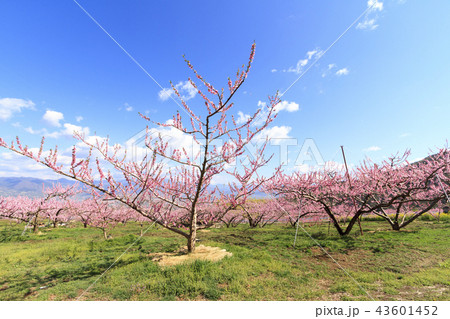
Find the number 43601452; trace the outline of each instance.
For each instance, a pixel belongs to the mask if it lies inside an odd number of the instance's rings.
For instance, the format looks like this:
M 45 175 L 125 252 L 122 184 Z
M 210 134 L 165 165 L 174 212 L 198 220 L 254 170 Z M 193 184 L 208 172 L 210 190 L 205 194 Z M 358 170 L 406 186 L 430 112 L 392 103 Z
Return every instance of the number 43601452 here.
M 437 315 L 437 306 L 378 306 L 375 312 L 376 312 L 380 315 L 421 315 L 426 316 L 430 315 L 434 316 Z

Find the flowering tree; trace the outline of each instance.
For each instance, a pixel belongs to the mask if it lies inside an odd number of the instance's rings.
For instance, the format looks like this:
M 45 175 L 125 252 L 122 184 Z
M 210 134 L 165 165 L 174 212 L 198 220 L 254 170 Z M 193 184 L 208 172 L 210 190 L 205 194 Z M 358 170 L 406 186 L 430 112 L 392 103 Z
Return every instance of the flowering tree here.
M 65 222 L 73 218 L 70 213 L 68 202 L 72 197 L 80 193 L 80 191 L 76 185 L 62 186 L 61 184 L 57 183 L 43 191 L 45 197 L 44 202 L 46 202 L 46 209 L 42 211 L 44 213 L 42 217 L 47 218 L 54 228 L 61 222 Z
M 181 115 L 177 113 L 170 122 L 162 123 L 154 123 L 159 126 L 173 129 L 192 138 L 198 151 L 191 155 L 185 147 L 181 146 L 172 149 L 162 136 L 152 137 L 147 127 L 146 144 L 151 153 L 140 160 L 127 161 L 119 145 L 110 148 L 108 139 L 93 143 L 81 134 L 75 134 L 77 138 L 90 148 L 89 155 L 83 159 L 77 158 L 77 149 L 73 148 L 71 165 L 67 167 L 59 164 L 57 147 L 49 151 L 49 155 L 42 159 L 44 139 L 39 150 L 36 154 L 18 140 L 10 145 L 0 138 L 0 145 L 17 153 L 34 159 L 50 168 L 57 173 L 81 182 L 128 206 L 158 224 L 185 237 L 187 241 L 188 252 L 194 251 L 197 229 L 211 225 L 211 220 L 202 221 L 202 217 L 211 218 L 202 208 L 211 204 L 216 197 L 210 183 L 216 175 L 228 173 L 236 177 L 235 171 L 228 168 L 238 157 L 245 155 L 245 146 L 275 118 L 274 108 L 280 101 L 277 96 L 269 98 L 270 103 L 266 106 L 267 110 L 259 110 L 247 119 L 246 123 L 239 123 L 229 114 L 233 106 L 231 100 L 246 79 L 254 57 L 255 47 L 253 43 L 248 64 L 243 70 L 238 70 L 235 80 L 228 79 L 228 95 L 224 95 L 224 89 L 218 90 L 204 79 L 193 67 L 189 61 L 185 60 L 187 64 L 206 91 L 205 93 L 191 78 L 189 81 L 203 99 L 205 110 L 201 112 L 194 112 L 187 104 L 174 85 L 171 86 L 190 118 L 188 127 L 182 120 Z M 119 181 L 102 163 L 108 163 L 112 168 L 125 182 Z M 101 160 L 92 158 L 93 150 L 98 154 Z M 256 171 L 257 165 L 253 161 L 250 169 Z M 93 172 L 94 168 L 99 177 L 95 180 Z M 168 160 L 172 166 L 165 165 L 164 160 Z M 223 141 L 222 146 L 216 146 L 218 141 Z M 151 120 L 142 115 L 145 120 Z
M 303 201 L 301 197 L 297 197 L 295 193 L 286 193 L 277 198 L 277 204 L 279 208 L 283 213 L 280 219 L 280 221 L 288 224 L 293 227 L 307 218 L 311 217 L 309 221 L 320 221 L 316 218 L 321 216 L 320 212 L 320 208 L 311 201 Z
M 246 202 L 245 204 L 241 205 L 242 210 L 246 219 L 247 219 L 248 223 L 251 228 L 262 227 L 272 224 L 276 222 L 282 217 L 283 213 L 277 205 L 275 201 L 270 199 L 254 199 Z
M 68 198 L 79 192 L 74 185 L 64 187 L 60 184 L 56 184 L 49 188 L 43 190 L 44 196 L 41 198 L 30 198 L 25 196 L 9 197 L 0 197 L 0 217 L 22 221 L 32 225 L 33 230 L 35 233 L 38 229 L 40 219 L 49 219 L 55 228 L 67 208 L 65 204 Z
M 246 219 L 248 220 L 249 213 L 245 213 L 245 205 L 248 201 L 256 192 L 258 190 L 274 176 L 267 178 L 257 175 L 258 170 L 269 162 L 271 158 L 266 159 L 263 155 L 265 149 L 265 145 L 256 151 L 253 158 L 246 158 L 245 160 L 249 161 L 250 165 L 245 165 L 243 159 L 241 162 L 243 168 L 243 172 L 239 172 L 237 168 L 230 172 L 226 172 L 234 177 L 234 181 L 228 183 L 228 191 L 218 190 L 220 197 L 215 201 L 213 209 L 215 209 L 215 216 L 228 227 L 235 226 Z M 278 172 L 279 168 L 275 170 Z
M 358 188 L 354 187 L 350 190 L 345 181 L 346 175 L 344 172 L 330 172 L 324 170 L 320 171 L 314 171 L 306 173 L 296 172 L 290 175 L 281 173 L 277 175 L 270 187 L 274 195 L 284 201 L 301 201 L 303 205 L 311 207 L 305 213 L 312 210 L 316 212 L 313 216 L 318 220 L 326 216 L 331 220 L 334 226 L 340 235 L 345 235 L 349 234 L 354 224 L 360 216 L 364 213 L 362 210 L 356 211 L 352 210 L 351 202 L 351 196 L 357 194 Z M 342 221 L 351 216 L 349 223 L 346 227 L 342 225 Z
M 370 193 L 366 192 L 365 197 L 369 199 L 363 203 L 367 207 L 378 207 L 372 212 L 383 218 L 389 223 L 393 230 L 399 230 L 405 227 L 421 216 L 437 206 L 437 204 L 446 198 L 445 192 L 443 188 L 447 187 L 447 193 L 450 185 L 450 152 L 445 147 L 437 153 L 428 157 L 425 160 L 410 164 L 407 160 L 410 152 L 406 152 L 401 156 L 396 156 L 389 159 L 378 165 L 371 163 L 365 163 L 359 169 L 366 185 L 370 185 Z M 361 196 L 358 198 L 361 203 Z
M 435 155 L 422 162 L 410 164 L 407 160 L 410 152 L 406 152 L 402 155 L 396 155 L 379 164 L 366 161 L 351 172 L 352 186 L 351 188 L 346 181 L 349 176 L 345 172 L 321 170 L 303 174 L 298 172 L 291 175 L 279 174 L 270 186 L 271 190 L 275 195 L 284 199 L 294 198 L 301 199 L 303 203 L 311 207 L 307 210 L 315 211 L 314 216 L 318 218 L 328 217 L 340 235 L 348 235 L 360 216 L 368 214 L 376 214 L 387 220 L 395 231 L 406 226 L 425 213 L 431 210 L 440 201 L 445 198 L 445 194 L 437 180 L 438 175 L 448 188 L 450 162 L 448 149 L 442 149 Z
M 149 221 L 149 219 L 133 210 L 130 212 L 131 218 L 131 220 L 137 223 L 140 227 L 140 236 L 143 236 L 144 234 L 144 225 L 146 225 Z
M 84 210 L 89 216 L 89 226 L 96 228 L 102 231 L 104 239 L 108 239 L 110 237 L 108 234 L 108 230 L 110 230 L 116 226 L 118 222 L 122 220 L 121 215 L 125 215 L 129 212 L 124 211 L 123 205 L 118 204 L 111 201 L 111 198 L 92 189 L 91 193 L 91 197 L 85 200 L 84 201 Z
M 35 200 L 24 196 L 20 196 L 14 197 L 0 197 L 0 217 L 2 218 L 24 222 L 29 223 L 35 216 L 35 212 L 33 208 L 35 205 Z
M 232 210 L 228 210 L 226 214 L 221 216 L 220 220 L 227 228 L 234 227 L 244 222 L 244 217 L 242 213 L 242 210 L 234 209 Z
M 114 228 L 119 223 L 125 224 L 128 220 L 139 220 L 139 218 L 144 218 L 140 215 L 137 215 L 135 211 L 130 209 L 129 207 L 121 203 L 116 202 L 115 199 L 108 196 L 93 189 L 91 189 L 87 197 L 80 199 L 73 200 L 68 200 L 65 204 L 68 217 L 72 220 L 76 220 L 82 223 L 84 228 L 91 227 L 101 230 L 104 238 L 107 239 L 111 237 L 107 232 Z
M 71 199 L 67 201 L 68 213 L 71 216 L 76 220 L 82 223 L 84 228 L 86 228 L 90 225 L 93 218 L 93 214 L 94 212 L 91 208 L 90 206 L 91 202 L 87 199 L 83 199 L 75 200 Z

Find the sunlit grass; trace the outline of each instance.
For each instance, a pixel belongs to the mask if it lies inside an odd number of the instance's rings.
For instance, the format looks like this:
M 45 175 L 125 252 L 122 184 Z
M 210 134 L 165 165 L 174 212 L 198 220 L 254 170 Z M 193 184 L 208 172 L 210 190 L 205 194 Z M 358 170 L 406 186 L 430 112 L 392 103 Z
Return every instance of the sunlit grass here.
M 193 264 L 162 268 L 148 258 L 149 252 L 163 252 L 174 251 L 186 243 L 183 238 L 166 230 L 152 226 L 143 238 L 139 239 L 115 266 L 102 277 L 82 298 L 90 300 L 369 300 L 367 294 L 361 289 L 301 230 L 295 248 L 292 247 L 295 229 L 279 224 L 260 229 L 250 229 L 244 225 L 234 228 L 221 228 L 199 233 L 200 244 L 221 247 L 233 253 L 233 257 L 218 262 L 198 261 Z M 385 222 L 375 221 L 363 221 L 364 235 L 360 237 L 358 229 L 349 237 L 341 238 L 326 224 L 304 227 L 316 240 L 377 300 L 448 300 L 450 296 L 450 255 L 449 220 L 445 217 L 438 223 L 434 221 L 417 221 L 401 232 L 391 231 Z M 132 243 L 139 238 L 140 226 L 131 223 L 124 226 L 120 225 L 111 232 L 114 239 L 104 240 L 99 230 L 81 227 L 41 229 L 41 234 L 27 233 L 20 237 L 24 225 L 12 225 L 2 220 L 0 226 L 0 300 L 74 300 Z

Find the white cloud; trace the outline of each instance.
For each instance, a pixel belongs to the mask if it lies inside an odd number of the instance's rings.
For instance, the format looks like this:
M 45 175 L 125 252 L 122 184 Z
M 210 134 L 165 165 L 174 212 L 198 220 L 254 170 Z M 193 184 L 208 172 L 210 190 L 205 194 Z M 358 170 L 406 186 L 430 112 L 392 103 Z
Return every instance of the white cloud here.
M 32 159 L 17 154 L 12 152 L 6 153 L 0 153 L 0 177 L 32 177 L 42 179 L 60 179 L 61 175 L 56 174 L 50 169 L 44 166 L 37 163 Z M 44 152 L 42 155 L 43 157 L 48 155 L 48 152 Z M 39 149 L 31 149 L 37 153 Z
M 291 102 L 284 100 L 283 100 L 275 106 L 274 113 L 279 113 L 280 111 L 295 112 L 299 110 L 299 104 L 295 102 Z M 266 107 L 266 103 L 262 101 L 258 101 L 258 102 L 257 106 L 261 108 L 261 113 L 260 117 L 264 118 L 265 116 L 268 112 Z
M 289 69 L 282 71 L 286 72 L 291 72 L 299 74 L 302 73 L 306 65 L 313 59 L 317 59 L 321 57 L 323 53 L 323 51 L 318 48 L 315 49 L 307 52 L 306 54 L 306 58 L 302 59 L 300 59 L 297 63 L 295 67 L 289 67 Z
M 21 112 L 22 109 L 27 109 L 25 108 L 34 109 L 35 104 L 30 100 L 27 100 L 15 98 L 3 98 L 1 99 L 0 100 L 0 119 L 5 121 L 10 119 L 13 115 L 13 113 L 16 113 Z
M 381 149 L 381 147 L 377 146 L 373 146 L 363 149 L 363 151 L 368 152 L 373 152 L 380 151 Z
M 326 68 L 322 73 L 322 78 L 326 78 L 324 77 L 328 76 L 332 69 L 336 68 L 338 66 L 334 63 L 330 63 L 332 64 L 328 64 L 327 70 Z
M 247 122 L 250 118 L 250 115 L 246 114 L 245 114 L 241 111 L 239 111 L 238 114 L 238 118 L 236 119 L 236 123 L 238 124 L 242 124 Z
M 128 103 L 124 103 L 124 105 L 118 108 L 118 111 L 124 110 L 128 112 L 130 112 L 134 110 L 134 108 L 130 105 Z
M 77 122 L 81 122 L 84 118 L 81 116 L 77 116 L 76 119 Z
M 375 24 L 376 20 L 374 19 L 366 19 L 362 22 L 358 23 L 357 27 L 355 28 L 364 30 L 366 29 L 369 30 L 375 30 L 378 26 L 379 25 Z
M 14 153 L 10 152 L 2 152 L 1 154 L 0 152 L 0 157 L 1 157 L 6 160 L 8 160 L 12 159 Z
M 335 73 L 337 76 L 348 75 L 349 71 L 347 68 L 343 68 L 341 69 L 340 69 Z
M 372 11 L 382 11 L 383 9 L 383 2 L 381 2 L 377 0 L 368 0 L 367 5 L 368 7 L 372 7 L 371 10 Z
M 40 130 L 35 130 L 31 127 L 28 127 L 24 128 L 25 131 L 31 134 L 37 134 L 44 135 L 48 133 L 48 132 L 45 128 Z
M 172 89 L 170 88 L 163 88 L 163 90 L 159 91 L 158 95 L 160 100 L 165 101 L 171 97 L 174 93 Z
M 127 103 L 124 103 L 125 110 L 128 112 L 129 112 L 133 111 L 133 107 Z
M 279 111 L 295 112 L 299 110 L 299 104 L 295 102 L 282 101 L 276 105 L 274 111 L 275 114 L 281 112 Z M 262 101 L 258 101 L 257 105 L 261 110 L 259 114 L 256 118 L 252 123 L 254 125 L 259 125 L 263 124 L 268 114 L 267 103 Z M 250 114 L 245 114 L 239 110 L 237 121 L 236 119 L 237 124 L 242 124 L 246 122 L 250 118 Z
M 199 143 L 203 143 L 201 139 L 195 140 L 191 135 L 184 133 L 173 127 L 155 127 L 149 129 L 149 136 L 156 141 L 159 141 L 160 136 L 163 142 L 168 144 L 169 153 L 174 150 L 181 150 L 183 147 L 192 161 L 199 153 L 201 149 Z M 128 153 L 133 154 L 138 158 L 140 158 L 144 155 L 149 153 L 149 149 L 145 146 L 145 132 L 142 132 L 142 136 L 136 136 L 130 139 L 125 143 L 125 147 Z M 165 160 L 169 165 L 174 163 L 169 160 Z M 165 124 L 169 124 L 174 120 L 170 119 Z M 182 153 L 182 159 L 185 159 L 185 155 Z
M 189 100 L 195 97 L 197 93 L 197 89 L 188 81 L 183 81 L 185 82 L 180 81 L 179 83 L 175 85 L 175 87 L 185 101 Z M 158 95 L 160 100 L 165 101 L 169 99 L 171 97 L 175 96 L 175 93 L 172 88 L 163 88 L 163 90 L 159 91 Z
M 308 60 L 312 58 L 317 52 L 317 50 L 312 50 L 310 51 L 309 51 L 306 53 Z
M 272 73 L 277 72 L 277 69 L 273 68 L 275 69 L 271 69 L 271 71 Z
M 366 30 L 375 30 L 378 26 L 376 23 L 378 16 L 372 16 L 378 11 L 382 11 L 383 9 L 383 2 L 376 0 L 368 0 L 367 5 L 370 9 L 366 14 L 363 21 L 358 23 L 356 27 L 357 29 Z
M 8 152 L 4 153 L 0 152 L 0 177 L 11 177 L 15 176 L 20 177 L 34 177 L 44 179 L 58 179 L 62 177 L 46 167 L 35 162 L 35 161 L 12 152 Z M 36 134 L 40 134 L 45 131 L 47 137 L 56 137 L 73 135 L 74 131 L 79 131 L 86 134 L 85 140 L 95 145 L 95 141 L 98 140 L 100 144 L 106 139 L 98 136 L 89 136 L 89 128 L 75 125 L 69 123 L 65 123 L 60 131 L 48 133 L 46 129 L 39 130 L 39 132 L 35 131 L 31 128 L 26 129 Z M 58 158 L 58 164 L 63 164 L 66 169 L 72 160 L 71 151 L 72 153 L 72 146 L 66 149 L 60 148 Z M 85 144 L 81 142 L 77 142 L 77 158 L 84 158 L 88 155 L 89 147 Z M 105 172 L 109 168 L 109 164 L 103 161 L 100 153 L 94 149 L 92 156 L 100 158 L 101 165 L 104 164 Z M 47 145 L 42 153 L 41 158 L 47 157 L 50 153 Z M 40 150 L 36 147 L 32 147 L 28 149 L 36 155 Z M 112 170 L 112 174 L 115 178 L 119 177 L 116 171 Z M 119 154 L 119 156 L 124 156 L 124 152 Z M 97 175 L 94 170 L 94 177 Z
M 58 138 L 64 136 L 68 137 L 73 136 L 75 132 L 78 132 L 85 135 L 85 136 L 89 136 L 90 132 L 90 130 L 88 127 L 84 127 L 76 125 L 69 123 L 65 123 L 61 126 L 63 127 L 58 131 L 49 132 L 46 128 L 38 129 L 37 130 L 32 128 L 33 127 L 25 127 L 24 130 L 29 133 L 31 134 L 38 135 L 42 135 L 49 138 Z
M 258 101 L 257 106 L 260 107 L 265 107 L 267 105 L 266 102 L 260 101 Z
M 411 136 L 411 134 L 409 133 L 403 133 L 398 136 L 401 138 L 403 138 Z
M 83 127 L 68 123 L 64 123 L 64 128 L 60 133 L 60 135 L 71 136 L 73 136 L 75 132 L 76 132 L 86 135 L 84 136 L 88 136 L 90 132 L 89 128 L 87 127 Z
M 292 137 L 288 135 L 292 129 L 292 127 L 288 126 L 272 126 L 274 127 L 264 129 L 264 130 L 257 134 L 255 137 L 256 140 L 265 140 L 266 138 L 270 140 L 283 139 L 293 138 Z M 276 145 L 276 141 L 272 141 L 272 144 Z
M 339 69 L 337 64 L 335 63 L 330 63 L 332 64 L 328 64 L 327 68 L 323 70 L 322 75 L 323 78 L 327 77 L 328 75 L 333 74 L 339 76 L 345 75 L 349 74 L 349 70 L 347 67 L 341 68 Z M 334 69 L 337 69 L 335 72 Z
M 295 112 L 299 110 L 299 104 L 294 102 L 290 102 L 285 100 L 283 101 L 282 101 L 275 106 L 275 112 L 277 113 L 284 110 L 288 112 Z
M 43 120 L 50 125 L 56 127 L 61 127 L 61 125 L 60 121 L 64 119 L 63 113 L 55 111 L 49 110 L 47 110 L 45 114 L 43 116 Z

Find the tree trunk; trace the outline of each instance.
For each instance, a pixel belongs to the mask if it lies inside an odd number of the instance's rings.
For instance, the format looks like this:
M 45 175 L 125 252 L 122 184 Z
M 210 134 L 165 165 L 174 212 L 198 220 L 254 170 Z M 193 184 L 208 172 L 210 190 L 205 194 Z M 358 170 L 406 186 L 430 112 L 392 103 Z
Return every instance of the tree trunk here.
M 350 221 L 344 233 L 339 235 L 349 235 L 353 227 L 358 220 L 361 215 L 360 214 L 356 214 Z
M 333 214 L 329 208 L 329 207 L 325 206 L 323 207 L 325 211 L 329 217 L 333 224 L 333 225 L 338 232 L 339 235 L 342 236 L 346 235 L 342 229 L 342 227 L 340 226 L 338 221 Z M 348 228 L 347 229 L 348 231 Z
M 107 234 L 105 229 L 102 229 L 104 238 L 106 241 L 107 237 Z
M 429 211 L 438 203 L 439 199 L 435 199 L 428 206 L 418 213 L 414 214 L 412 217 L 405 221 L 404 221 L 398 226 L 399 228 L 398 230 L 405 227 L 421 216 Z
M 34 219 L 33 228 L 33 232 L 37 232 L 38 230 L 38 215 L 37 213 Z
M 195 251 L 196 236 L 197 228 L 197 214 L 195 210 L 194 213 L 192 215 L 190 227 L 190 231 L 188 239 L 187 247 L 188 249 L 188 253 L 191 253 Z
M 400 230 L 400 226 L 399 226 L 398 222 L 394 222 L 393 224 L 392 222 L 392 229 L 396 231 L 399 231 Z

